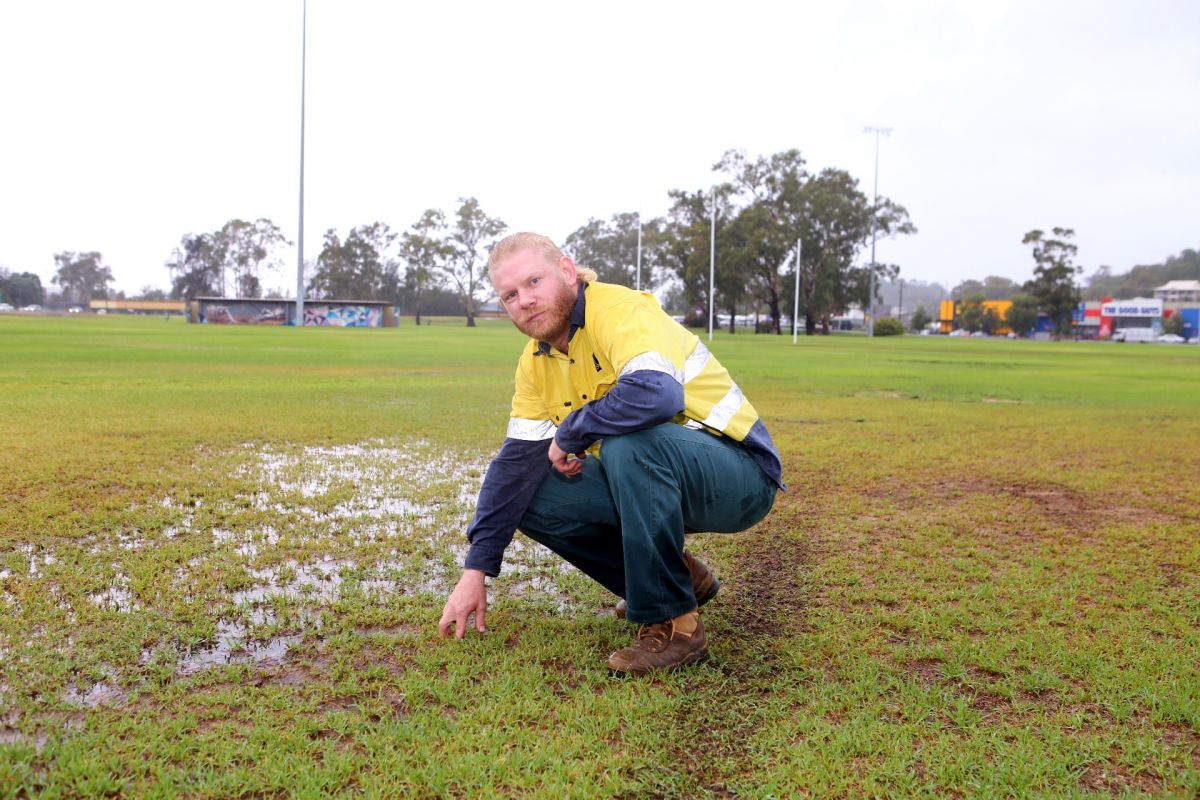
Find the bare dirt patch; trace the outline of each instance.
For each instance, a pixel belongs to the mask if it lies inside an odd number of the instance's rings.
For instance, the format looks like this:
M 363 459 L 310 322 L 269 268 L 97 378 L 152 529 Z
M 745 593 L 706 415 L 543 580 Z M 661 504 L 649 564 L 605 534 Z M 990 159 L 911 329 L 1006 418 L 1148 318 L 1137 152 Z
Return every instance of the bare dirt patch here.
M 1081 789 L 1115 796 L 1133 792 L 1156 794 L 1162 790 L 1162 779 L 1142 771 L 1135 775 L 1130 773 L 1126 767 L 1111 760 L 1090 763 L 1079 777 L 1078 784 Z

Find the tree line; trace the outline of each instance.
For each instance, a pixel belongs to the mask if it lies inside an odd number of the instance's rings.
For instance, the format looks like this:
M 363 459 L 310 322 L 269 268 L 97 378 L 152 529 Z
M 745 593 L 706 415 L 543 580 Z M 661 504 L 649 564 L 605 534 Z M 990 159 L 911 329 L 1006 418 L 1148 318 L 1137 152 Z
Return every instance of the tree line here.
M 867 306 L 871 272 L 882 281 L 899 273 L 897 265 L 863 263 L 859 257 L 873 234 L 881 238 L 916 233 L 905 209 L 885 196 L 873 204 L 847 170 L 832 168 L 811 172 L 797 149 L 766 156 L 752 157 L 741 151 L 728 151 L 712 166 L 714 177 L 709 188 L 669 191 L 670 208 L 663 217 L 644 218 L 634 212 L 617 212 L 606 219 L 590 218 L 562 242 L 578 263 L 594 268 L 604 280 L 634 286 L 640 231 L 643 287 L 664 290 L 671 308 L 697 317 L 708 308 L 710 231 L 714 215 L 716 268 L 712 300 L 715 311 L 734 317 L 745 310 L 764 314 L 778 333 L 799 279 L 801 312 L 807 333 L 828 328 L 831 317 L 855 303 Z M 415 316 L 453 304 L 471 326 L 491 291 L 486 276 L 487 253 L 508 230 L 504 221 L 485 212 L 477 199 L 465 196 L 451 212 L 428 208 L 405 230 L 398 232 L 382 221 L 356 226 L 343 236 L 335 229 L 326 230 L 319 255 L 306 266 L 306 295 L 315 299 L 352 299 L 393 301 Z M 164 265 L 170 276 L 169 297 L 183 299 L 209 295 L 261 298 L 267 276 L 282 269 L 279 252 L 292 244 L 272 221 L 232 219 L 217 231 L 185 234 Z M 97 253 L 56 255 L 63 286 L 82 302 L 108 294 L 112 276 Z
M 617 212 L 607 219 L 591 218 L 564 239 L 564 248 L 577 262 L 597 270 L 600 280 L 635 286 L 639 233 L 645 288 L 667 288 L 668 306 L 698 314 L 708 307 L 710 230 L 716 216 L 714 309 L 734 316 L 744 309 L 765 313 L 777 333 L 799 275 L 802 313 L 808 334 L 828 326 L 831 317 L 853 303 L 867 305 L 871 270 L 880 278 L 894 277 L 899 267 L 889 264 L 863 264 L 856 260 L 873 235 L 885 237 L 916 232 L 903 207 L 884 197 L 873 204 L 847 171 L 829 168 L 811 174 L 797 149 L 753 159 L 740 151 L 729 151 L 712 167 L 717 176 L 711 189 L 669 191 L 670 209 L 664 217 L 643 218 L 634 212 Z M 400 303 L 419 322 L 431 303 L 443 307 L 450 298 L 471 326 L 491 291 L 486 274 L 487 252 L 509 230 L 503 220 L 486 213 L 476 198 L 466 196 L 450 214 L 438 209 L 426 209 L 408 229 L 399 233 L 382 221 L 354 227 L 343 237 L 334 229 L 327 230 L 316 262 L 307 268 L 306 294 L 315 298 L 370 299 Z M 265 219 L 251 225 L 234 220 L 215 233 L 185 236 L 167 266 L 172 276 L 172 295 L 182 297 L 227 293 L 229 287 L 249 298 L 261 287 L 260 271 L 276 266 L 264 253 L 285 242 L 277 227 Z

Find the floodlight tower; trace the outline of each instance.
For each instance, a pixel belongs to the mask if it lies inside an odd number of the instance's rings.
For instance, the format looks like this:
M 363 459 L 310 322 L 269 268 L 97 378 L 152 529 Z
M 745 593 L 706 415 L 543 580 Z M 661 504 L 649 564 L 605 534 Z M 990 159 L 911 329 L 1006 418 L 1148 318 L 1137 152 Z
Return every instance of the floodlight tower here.
M 299 215 L 297 243 L 298 251 L 296 312 L 295 326 L 303 326 L 304 302 L 304 177 L 305 125 L 305 83 L 306 61 L 306 20 L 307 0 L 304 0 L 302 15 L 302 50 L 301 93 L 300 148 L 299 191 Z
M 889 136 L 893 129 L 873 126 L 864 127 L 864 133 L 875 133 L 875 151 L 874 182 L 872 216 L 872 236 L 868 307 L 869 313 L 868 336 L 873 338 L 875 317 L 874 312 L 875 290 L 875 252 L 877 228 L 878 174 L 879 150 L 879 135 Z

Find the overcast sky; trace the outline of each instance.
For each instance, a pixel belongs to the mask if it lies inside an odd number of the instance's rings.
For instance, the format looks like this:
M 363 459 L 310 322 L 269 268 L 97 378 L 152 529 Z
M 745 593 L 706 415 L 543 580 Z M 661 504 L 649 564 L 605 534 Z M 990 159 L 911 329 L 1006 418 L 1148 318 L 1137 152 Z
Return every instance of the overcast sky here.
M 309 0 L 308 19 L 305 253 L 315 258 L 325 231 L 381 220 L 403 231 L 428 207 L 452 211 L 459 197 L 472 196 L 512 228 L 542 231 L 560 241 L 589 218 L 636 210 L 649 217 L 666 212 L 668 189 L 711 186 L 713 163 L 731 147 L 759 155 L 798 147 L 812 168 L 847 168 L 871 194 L 875 149 L 867 124 L 894 128 L 879 149 L 879 192 L 906 206 L 919 233 L 878 244 L 878 260 L 900 264 L 902 277 L 947 284 L 994 274 L 1025 281 L 1033 266 L 1021 236 L 1031 228 L 1073 227 L 1087 274 L 1103 263 L 1119 271 L 1200 246 L 1200 2 L 804 2 L 406 3 L 360 0 Z M 56 251 L 99 250 L 125 292 L 170 284 L 164 264 L 184 234 L 216 230 L 230 218 L 268 218 L 297 238 L 302 0 L 204 0 L 73 2 L 0 0 L 0 267 L 39 273 L 48 288 Z M 281 274 L 266 277 L 264 285 L 295 290 L 294 247 Z

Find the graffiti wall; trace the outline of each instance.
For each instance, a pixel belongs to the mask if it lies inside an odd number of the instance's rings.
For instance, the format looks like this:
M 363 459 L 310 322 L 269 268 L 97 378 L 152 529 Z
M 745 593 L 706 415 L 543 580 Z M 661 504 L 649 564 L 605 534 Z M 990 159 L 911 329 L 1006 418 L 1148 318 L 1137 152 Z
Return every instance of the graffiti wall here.
M 383 308 L 379 306 L 355 305 L 304 305 L 304 326 L 356 327 L 381 327 L 383 323 Z
M 186 305 L 189 322 L 213 324 L 244 324 L 295 325 L 295 301 L 281 300 L 242 299 L 203 297 L 191 301 Z M 385 302 L 331 300 L 305 303 L 303 322 L 304 326 L 370 328 L 393 327 L 397 324 L 398 310 Z
M 203 302 L 200 307 L 200 322 L 211 324 L 255 324 L 282 325 L 286 323 L 288 318 L 288 308 L 286 303 L 256 300 L 231 300 L 216 302 Z

